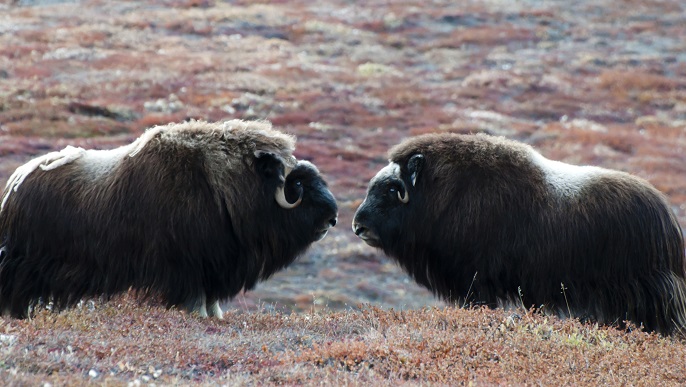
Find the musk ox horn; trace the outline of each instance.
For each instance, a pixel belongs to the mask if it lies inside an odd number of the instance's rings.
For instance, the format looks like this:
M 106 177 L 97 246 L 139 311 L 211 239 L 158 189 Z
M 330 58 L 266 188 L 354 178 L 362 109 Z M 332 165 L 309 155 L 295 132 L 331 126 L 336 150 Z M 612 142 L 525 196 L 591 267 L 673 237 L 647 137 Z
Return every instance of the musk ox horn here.
M 401 193 L 399 189 L 397 193 L 398 197 L 398 198 L 401 202 L 405 204 L 409 202 L 409 193 L 404 184 L 405 183 L 402 183 L 403 187 L 404 195 L 401 195 Z
M 409 195 L 407 191 L 406 191 L 404 196 L 401 196 L 401 194 L 399 190 L 398 193 L 398 197 L 401 202 L 406 204 L 407 203 L 409 202 Z
M 284 187 L 279 187 L 276 192 L 275 197 L 276 200 L 279 205 L 285 209 L 292 209 L 296 207 L 301 203 L 302 199 L 302 192 L 300 195 L 298 199 L 293 203 L 289 203 L 286 198 L 285 195 Z
M 286 167 L 285 173 L 283 178 L 284 184 L 283 186 L 278 187 L 275 194 L 275 198 L 277 202 L 282 208 L 287 209 L 292 209 L 296 207 L 302 202 L 303 192 L 301 192 L 299 198 L 293 203 L 289 203 L 285 196 L 285 183 L 286 179 L 288 175 L 292 169 L 288 167 Z

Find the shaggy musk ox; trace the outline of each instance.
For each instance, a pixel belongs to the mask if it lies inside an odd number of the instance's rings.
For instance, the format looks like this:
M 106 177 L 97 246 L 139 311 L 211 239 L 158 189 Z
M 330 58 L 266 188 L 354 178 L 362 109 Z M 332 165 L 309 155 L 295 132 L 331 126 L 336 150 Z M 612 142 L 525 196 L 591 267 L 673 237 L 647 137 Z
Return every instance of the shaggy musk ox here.
M 418 282 L 446 300 L 464 305 L 486 305 L 490 307 L 515 304 L 540 307 L 546 312 L 620 326 L 627 320 L 645 328 L 667 334 L 683 331 L 686 324 L 686 274 L 682 231 L 664 196 L 644 180 L 622 172 L 587 166 L 575 166 L 547 159 L 527 145 L 502 138 L 480 135 L 430 134 L 409 139 L 390 150 L 390 163 L 371 180 L 365 200 L 355 213 L 353 231 L 368 244 L 381 249 L 396 260 Z
M 271 128 L 270 123 L 233 120 L 223 123 L 189 122 L 152 128 L 131 144 L 112 150 L 86 150 L 71 147 L 39 157 L 18 168 L 6 185 L 0 209 L 0 310 L 4 316 L 26 317 L 38 300 L 53 302 L 58 310 L 71 305 L 88 296 L 111 296 L 131 288 L 144 295 L 158 297 L 170 307 L 175 306 L 203 316 L 223 316 L 218 302 L 248 289 L 288 265 L 313 242 L 321 239 L 336 222 L 338 205 L 314 164 L 293 158 L 295 139 Z

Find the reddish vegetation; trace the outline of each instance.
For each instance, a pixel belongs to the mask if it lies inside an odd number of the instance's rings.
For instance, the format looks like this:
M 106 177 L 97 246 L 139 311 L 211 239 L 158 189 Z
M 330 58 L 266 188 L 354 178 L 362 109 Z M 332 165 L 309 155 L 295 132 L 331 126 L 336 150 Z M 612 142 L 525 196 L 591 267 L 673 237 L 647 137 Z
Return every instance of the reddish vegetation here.
M 200 321 L 176 312 L 109 304 L 91 312 L 75 311 L 54 316 L 43 312 L 33 321 L 0 320 L 9 344 L 0 335 L 0 378 L 35 384 L 43 380 L 77 385 L 91 380 L 88 371 L 95 369 L 94 383 L 131 381 L 161 370 L 160 382 L 222 381 L 230 384 L 251 382 L 395 384 L 400 380 L 453 384 L 457 382 L 571 384 L 684 384 L 686 347 L 680 342 L 634 332 L 630 334 L 525 314 L 511 322 L 503 311 L 424 310 L 420 307 L 443 305 L 408 279 L 394 264 L 356 239 L 349 230 L 352 214 L 363 196 L 367 181 L 384 163 L 387 149 L 409 135 L 437 131 L 494 133 L 528 142 L 551 158 L 624 170 L 648 179 L 667 195 L 682 225 L 686 225 L 686 17 L 681 1 L 592 1 L 562 2 L 460 1 L 256 1 L 156 0 L 140 2 L 20 0 L 0 3 L 0 186 L 17 166 L 33 156 L 71 144 L 89 148 L 111 148 L 131 141 L 149 126 L 192 118 L 219 120 L 230 118 L 266 119 L 299 137 L 297 156 L 317 163 L 340 203 L 340 226 L 289 269 L 228 304 L 227 322 Z M 362 303 L 409 310 L 400 314 L 372 309 L 341 312 Z
M 357 311 L 335 311 L 282 314 L 261 309 L 247 313 L 239 310 L 227 311 L 224 321 L 198 319 L 180 312 L 141 305 L 125 297 L 112 300 L 105 305 L 89 302 L 81 308 L 58 314 L 42 311 L 31 321 L 0 321 L 0 355 L 3 379 L 10 377 L 19 384 L 46 382 L 60 385 L 89 383 L 104 384 L 138 383 L 172 384 L 205 383 L 234 385 L 271 383 L 275 384 L 396 385 L 407 383 L 437 383 L 441 385 L 475 384 L 616 385 L 638 384 L 653 385 L 683 385 L 686 381 L 686 353 L 681 342 L 633 330 L 627 332 L 550 318 L 533 313 L 483 309 L 467 310 L 451 307 L 398 311 L 367 307 Z

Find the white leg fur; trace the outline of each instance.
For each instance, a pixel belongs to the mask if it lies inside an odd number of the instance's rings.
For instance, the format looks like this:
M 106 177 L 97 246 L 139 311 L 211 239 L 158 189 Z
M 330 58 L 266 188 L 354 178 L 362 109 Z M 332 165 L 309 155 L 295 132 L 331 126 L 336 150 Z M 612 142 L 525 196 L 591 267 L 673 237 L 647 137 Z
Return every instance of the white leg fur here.
M 209 317 L 215 317 L 219 319 L 223 319 L 223 312 L 220 307 L 219 305 L 219 301 L 217 300 L 209 300 L 207 304 L 207 312 Z
M 204 292 L 196 299 L 187 301 L 184 305 L 184 308 L 191 314 L 195 314 L 202 318 L 208 317 L 206 305 L 206 297 Z

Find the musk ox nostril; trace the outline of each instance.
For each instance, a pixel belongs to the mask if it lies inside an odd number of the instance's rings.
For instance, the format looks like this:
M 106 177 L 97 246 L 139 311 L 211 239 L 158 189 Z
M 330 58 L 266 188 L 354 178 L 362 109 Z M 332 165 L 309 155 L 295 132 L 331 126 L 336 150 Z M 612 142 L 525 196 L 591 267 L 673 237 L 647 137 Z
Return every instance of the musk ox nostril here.
M 329 220 L 329 223 L 331 227 L 334 227 L 337 223 L 337 218 L 333 218 Z
M 367 230 L 367 228 L 358 224 L 353 224 L 353 230 L 356 235 L 359 236 Z

